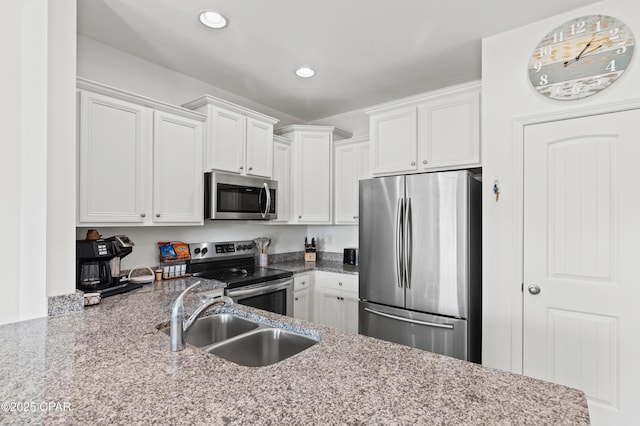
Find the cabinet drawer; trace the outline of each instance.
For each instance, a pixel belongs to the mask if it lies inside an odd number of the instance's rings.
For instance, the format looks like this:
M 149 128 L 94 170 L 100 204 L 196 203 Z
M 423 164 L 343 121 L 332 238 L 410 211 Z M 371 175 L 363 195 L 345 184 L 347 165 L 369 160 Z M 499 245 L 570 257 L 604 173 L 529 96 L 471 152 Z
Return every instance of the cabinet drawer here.
M 316 277 L 316 286 L 329 290 L 348 291 L 346 292 L 358 293 L 358 276 L 354 275 L 351 275 L 318 271 Z
M 302 275 L 298 275 L 294 276 L 294 291 L 297 291 L 309 289 L 311 285 L 311 276 L 308 274 L 300 274 Z

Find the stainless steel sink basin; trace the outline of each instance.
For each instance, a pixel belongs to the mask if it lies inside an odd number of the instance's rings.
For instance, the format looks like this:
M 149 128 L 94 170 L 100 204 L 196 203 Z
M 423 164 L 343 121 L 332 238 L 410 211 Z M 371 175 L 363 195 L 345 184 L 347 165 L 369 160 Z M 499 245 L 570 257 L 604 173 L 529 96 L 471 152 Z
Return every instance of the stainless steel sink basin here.
M 196 321 L 189 330 L 185 342 L 198 347 L 204 347 L 212 345 L 242 334 L 258 328 L 258 324 L 240 317 L 228 314 L 217 314 L 210 316 L 201 318 Z M 170 328 L 165 328 L 161 330 L 168 335 L 170 334 Z
M 208 352 L 238 364 L 251 367 L 259 367 L 274 364 L 300 352 L 314 345 L 319 342 L 308 337 L 281 329 L 275 328 L 262 328 L 209 348 L 203 348 Z

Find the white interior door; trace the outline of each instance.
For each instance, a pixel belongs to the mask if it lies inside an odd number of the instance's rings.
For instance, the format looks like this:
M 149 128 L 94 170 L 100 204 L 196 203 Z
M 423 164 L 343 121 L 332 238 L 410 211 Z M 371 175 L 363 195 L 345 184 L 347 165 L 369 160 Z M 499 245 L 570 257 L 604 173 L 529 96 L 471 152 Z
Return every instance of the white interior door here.
M 640 424 L 640 268 L 640 189 L 636 184 L 640 146 L 639 130 L 640 110 L 621 112 L 528 126 L 525 131 L 524 164 L 524 328 L 523 366 L 524 374 L 581 389 L 588 397 L 591 419 L 593 425 Z

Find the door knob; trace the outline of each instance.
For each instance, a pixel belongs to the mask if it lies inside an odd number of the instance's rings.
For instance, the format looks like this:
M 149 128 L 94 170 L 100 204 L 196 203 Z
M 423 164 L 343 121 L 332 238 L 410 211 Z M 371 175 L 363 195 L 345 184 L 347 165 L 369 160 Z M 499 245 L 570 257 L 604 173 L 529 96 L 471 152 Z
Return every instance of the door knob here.
M 530 294 L 535 295 L 539 294 L 541 291 L 540 287 L 539 286 L 535 284 L 532 284 L 528 286 L 528 290 Z

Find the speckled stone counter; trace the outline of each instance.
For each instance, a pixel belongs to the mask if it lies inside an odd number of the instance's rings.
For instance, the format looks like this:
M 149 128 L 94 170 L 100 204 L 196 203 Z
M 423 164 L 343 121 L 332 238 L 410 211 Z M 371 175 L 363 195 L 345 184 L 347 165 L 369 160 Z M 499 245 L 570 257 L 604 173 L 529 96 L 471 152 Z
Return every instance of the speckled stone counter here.
M 358 266 L 346 265 L 340 261 L 324 260 L 320 260 L 316 262 L 305 262 L 302 260 L 295 260 L 297 261 L 279 262 L 268 265 L 268 267 L 286 270 L 293 272 L 295 274 L 314 270 L 347 274 L 358 275 Z
M 0 403 L 28 403 L 35 411 L 0 411 L 0 424 L 230 424 L 237 425 L 270 424 L 325 424 L 534 425 L 585 425 L 589 423 L 587 404 L 583 393 L 574 389 L 490 369 L 455 359 L 240 306 L 234 308 L 319 333 L 322 341 L 312 347 L 277 364 L 258 368 L 243 367 L 190 346 L 180 352 L 170 353 L 168 336 L 156 329 L 155 325 L 169 320 L 170 307 L 179 290 L 177 283 L 163 282 L 138 291 L 111 297 L 81 312 L 0 326 Z M 196 294 L 186 299 L 187 310 L 191 312 L 198 299 Z

